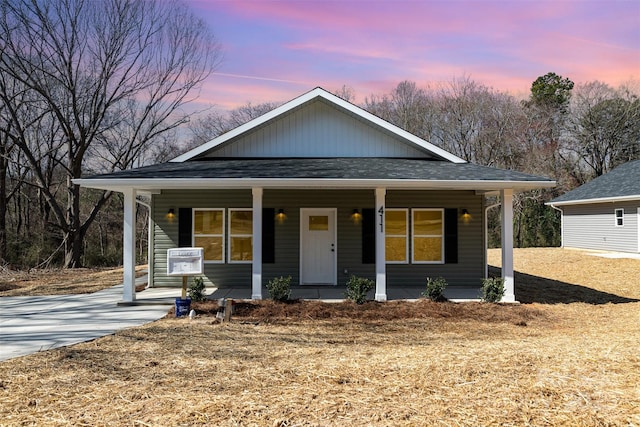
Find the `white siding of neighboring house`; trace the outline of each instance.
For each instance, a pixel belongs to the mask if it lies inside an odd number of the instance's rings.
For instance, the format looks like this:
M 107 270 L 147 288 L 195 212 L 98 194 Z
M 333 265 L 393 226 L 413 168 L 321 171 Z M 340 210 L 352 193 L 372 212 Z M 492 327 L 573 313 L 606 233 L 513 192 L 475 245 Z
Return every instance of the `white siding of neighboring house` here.
M 601 250 L 629 252 L 639 252 L 638 221 L 638 212 L 640 201 L 620 203 L 601 203 L 595 204 L 563 206 L 563 246 L 568 247 Z M 624 225 L 620 227 L 616 226 L 615 215 L 615 209 L 624 209 Z
M 209 152 L 208 157 L 319 157 L 381 157 L 420 158 L 431 157 L 428 153 L 406 143 L 401 139 L 385 131 L 375 128 L 366 122 L 358 120 L 354 116 L 337 109 L 320 100 L 292 112 L 265 126 L 259 128 L 237 139 L 232 140 Z

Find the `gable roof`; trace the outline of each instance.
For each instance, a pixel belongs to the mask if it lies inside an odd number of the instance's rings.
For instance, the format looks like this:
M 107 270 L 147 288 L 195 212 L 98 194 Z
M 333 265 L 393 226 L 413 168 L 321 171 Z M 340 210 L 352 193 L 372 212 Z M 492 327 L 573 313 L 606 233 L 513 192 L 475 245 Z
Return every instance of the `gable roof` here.
M 556 206 L 579 204 L 599 203 L 632 200 L 640 200 L 640 160 L 628 162 L 593 180 L 548 202 L 549 205 Z
M 225 144 L 231 143 L 246 134 L 269 124 L 281 117 L 316 101 L 320 100 L 335 108 L 355 117 L 382 131 L 390 133 L 411 145 L 434 156 L 435 158 L 455 163 L 466 163 L 466 161 L 392 124 L 319 87 L 318 87 L 278 107 L 271 111 L 209 141 L 171 160 L 171 162 L 180 162 L 191 161 L 204 156 Z
M 377 188 L 435 190 L 466 190 L 486 193 L 504 189 L 523 190 L 556 186 L 555 182 L 549 179 L 517 172 L 472 164 L 409 133 L 320 88 L 317 88 L 166 163 L 117 172 L 74 179 L 74 183 L 90 188 L 120 191 L 133 188 L 139 191 L 152 193 L 166 189 L 189 189 L 306 188 L 367 189 Z M 347 129 L 345 135 L 349 136 L 349 128 L 365 129 L 360 138 L 364 148 L 384 146 L 393 150 L 372 151 L 363 156 L 335 149 L 300 152 L 293 149 L 290 153 L 268 152 L 265 157 L 255 150 L 237 150 L 246 142 L 249 147 L 255 139 L 259 143 L 266 140 L 279 144 L 290 135 L 276 132 L 282 123 L 306 125 L 310 119 L 313 123 L 307 136 L 313 137 L 314 131 L 336 125 Z M 287 140 L 292 143 L 324 144 L 324 139 L 302 138 L 297 134 Z M 339 120 L 313 122 L 319 116 Z M 338 143 L 344 144 L 343 139 L 337 138 Z

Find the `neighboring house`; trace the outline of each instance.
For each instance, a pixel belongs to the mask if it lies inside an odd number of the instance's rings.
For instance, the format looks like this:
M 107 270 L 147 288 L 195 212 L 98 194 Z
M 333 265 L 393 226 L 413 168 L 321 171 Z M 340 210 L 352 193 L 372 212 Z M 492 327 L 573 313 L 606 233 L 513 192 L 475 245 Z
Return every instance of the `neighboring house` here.
M 562 247 L 640 253 L 640 160 L 628 162 L 597 178 L 547 203 L 562 212 Z
M 81 186 L 124 193 L 124 262 L 125 276 L 124 301 L 134 301 L 135 219 L 136 194 L 151 195 L 151 286 L 180 286 L 180 278 L 166 276 L 167 249 L 182 246 L 204 247 L 206 280 L 218 287 L 247 287 L 255 300 L 263 297 L 263 288 L 271 277 L 292 276 L 294 285 L 344 285 L 352 274 L 376 280 L 375 300 L 386 301 L 388 288 L 412 285 L 424 286 L 427 277 L 445 277 L 451 289 L 468 290 L 469 298 L 476 298 L 486 268 L 485 195 L 500 195 L 502 200 L 503 233 L 502 242 L 503 274 L 506 284 L 505 301 L 514 301 L 512 202 L 513 191 L 555 186 L 554 181 L 521 173 L 471 164 L 318 87 L 289 102 L 166 163 L 76 180 Z

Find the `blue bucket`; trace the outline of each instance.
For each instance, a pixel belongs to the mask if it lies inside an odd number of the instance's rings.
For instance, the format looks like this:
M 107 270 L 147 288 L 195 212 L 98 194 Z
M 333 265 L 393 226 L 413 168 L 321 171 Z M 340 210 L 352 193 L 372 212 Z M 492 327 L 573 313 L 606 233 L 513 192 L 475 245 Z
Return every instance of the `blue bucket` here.
M 180 298 L 176 298 L 175 301 L 175 313 L 176 317 L 188 316 L 190 309 L 191 299 L 189 298 L 184 299 Z

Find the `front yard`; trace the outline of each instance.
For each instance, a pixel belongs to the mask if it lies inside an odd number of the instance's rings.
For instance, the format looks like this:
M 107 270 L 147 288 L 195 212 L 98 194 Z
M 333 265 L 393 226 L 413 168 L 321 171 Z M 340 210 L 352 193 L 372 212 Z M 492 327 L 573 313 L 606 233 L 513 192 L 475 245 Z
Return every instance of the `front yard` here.
M 194 320 L 170 318 L 72 347 L 48 351 L 0 363 L 0 425 L 85 425 L 358 426 L 439 425 L 640 426 L 640 279 L 640 260 L 613 260 L 562 249 L 527 249 L 515 251 L 516 296 L 527 304 L 515 305 L 427 303 L 386 303 L 414 305 L 403 310 L 370 302 L 374 316 L 333 316 L 299 315 L 287 318 L 262 311 L 221 324 L 206 316 Z M 334 312 L 367 308 L 337 306 Z

